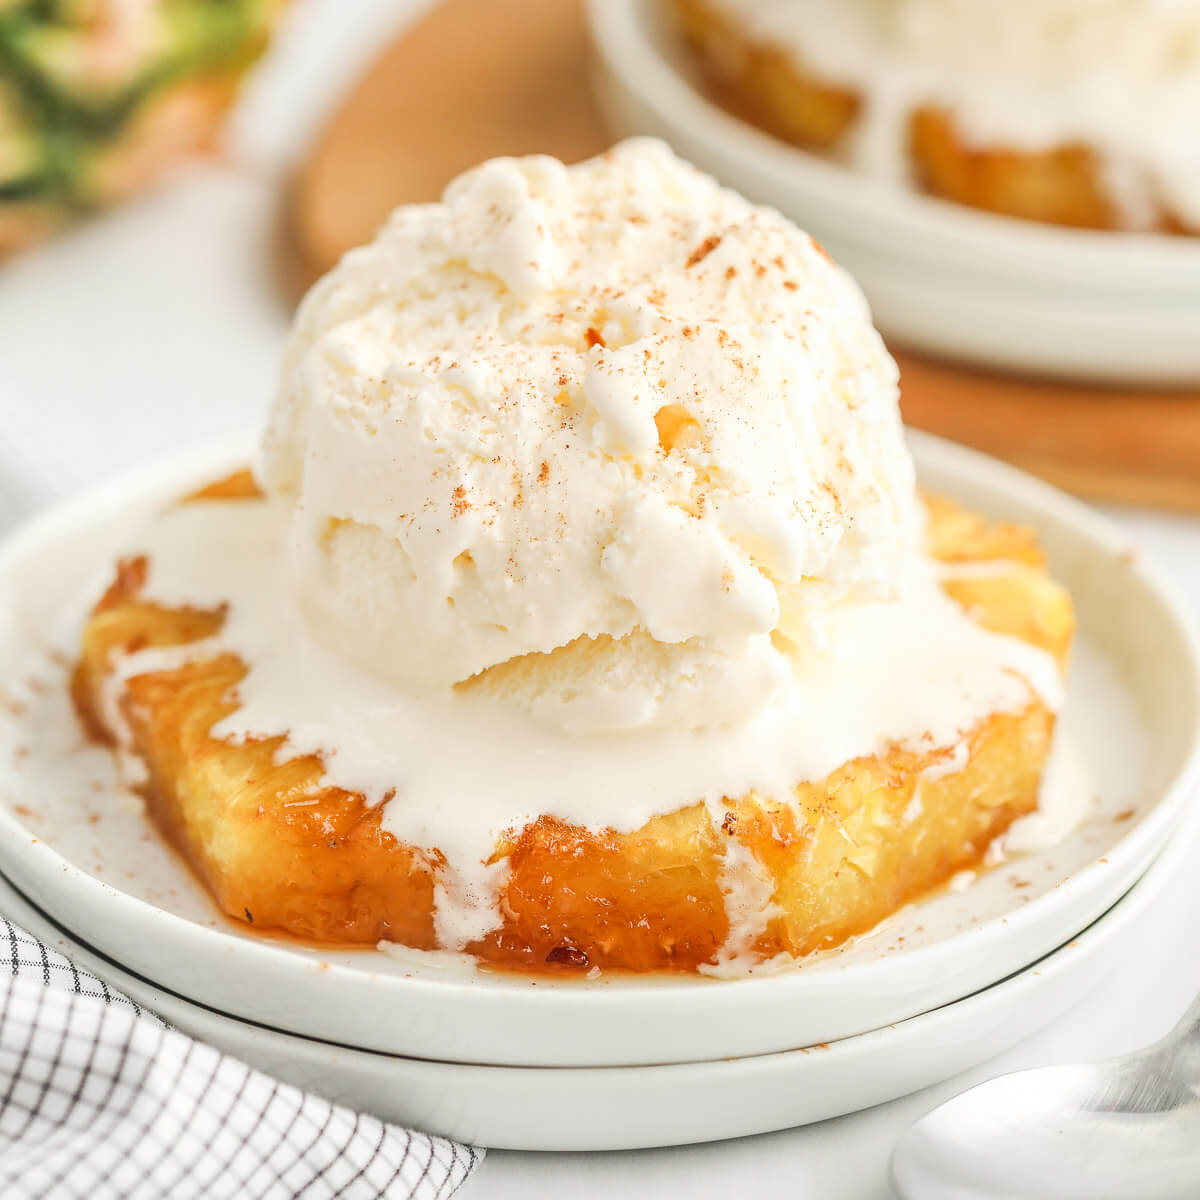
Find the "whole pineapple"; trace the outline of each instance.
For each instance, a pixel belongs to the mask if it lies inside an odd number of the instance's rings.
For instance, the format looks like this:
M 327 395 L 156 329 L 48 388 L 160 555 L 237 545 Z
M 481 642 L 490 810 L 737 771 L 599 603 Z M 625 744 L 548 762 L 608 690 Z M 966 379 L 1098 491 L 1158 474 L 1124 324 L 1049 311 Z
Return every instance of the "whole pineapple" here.
M 47 235 L 67 220 L 135 192 L 171 163 L 209 145 L 245 71 L 265 48 L 272 24 L 284 0 L 0 0 L 0 255 L 19 249 Z

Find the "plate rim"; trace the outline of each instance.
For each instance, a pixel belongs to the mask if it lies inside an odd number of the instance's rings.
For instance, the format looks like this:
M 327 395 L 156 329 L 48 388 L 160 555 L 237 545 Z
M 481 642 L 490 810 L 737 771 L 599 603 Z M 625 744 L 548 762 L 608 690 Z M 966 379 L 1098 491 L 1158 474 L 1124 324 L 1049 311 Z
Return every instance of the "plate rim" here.
M 678 1010 L 681 994 L 700 995 L 715 1019 L 738 1017 L 748 1000 L 786 1006 L 790 993 L 829 990 L 833 984 L 802 984 L 803 972 L 730 980 L 674 980 L 668 989 L 640 979 L 631 986 L 535 985 L 524 979 L 477 988 L 474 979 L 381 976 L 333 963 L 324 966 L 277 944 L 252 941 L 162 910 L 75 867 L 19 823 L 7 808 L 0 805 L 0 867 L 56 919 L 64 920 L 62 904 L 72 885 L 109 909 L 109 921 L 137 929 L 159 921 L 180 938 L 195 939 L 210 958 L 239 955 L 277 979 L 307 971 L 323 998 L 335 999 L 337 988 L 375 986 L 433 1011 L 452 1004 L 451 1023 L 468 1020 L 480 1000 L 497 1013 L 518 1003 L 527 1020 L 536 1024 L 546 1012 L 557 1012 L 563 1021 L 587 1022 L 599 1013 L 610 1015 L 614 1025 L 650 1014 L 665 1023 Z M 845 988 L 867 972 L 904 961 L 889 973 L 898 981 L 913 980 L 969 942 L 974 954 L 987 953 L 999 940 L 1033 927 L 1052 899 L 1068 908 L 1101 872 L 1107 880 L 1120 873 L 1112 865 L 1121 846 L 1123 858 L 1142 862 L 1127 883 L 1137 876 L 1174 827 L 1200 771 L 1200 649 L 1177 601 L 1151 564 L 1140 555 L 1128 566 L 1158 603 L 1184 650 L 1194 696 L 1189 750 L 1151 810 L 1108 851 L 1109 864 L 1094 862 L 1074 873 L 1054 891 L 1008 914 L 962 931 L 928 946 L 819 973 Z M 159 461 L 55 507 L 0 543 L 0 578 L 11 557 L 51 539 L 62 528 L 107 508 L 110 521 L 122 510 L 187 488 L 188 480 L 214 474 L 223 466 L 250 459 L 248 438 L 244 435 Z M 964 478 L 968 472 L 998 492 L 1020 494 L 1023 501 L 1073 525 L 1079 537 L 1115 556 L 1128 552 L 1132 540 L 1098 513 L 1016 468 L 941 439 L 908 431 L 919 463 L 927 459 Z M 560 1048 L 543 1049 L 533 1061 L 526 1052 L 510 1065 L 586 1065 Z M 390 1038 L 385 1046 L 375 1032 L 361 1048 L 404 1054 Z M 59 903 L 39 892 L 38 880 L 55 882 Z M 292 1031 L 337 1042 L 341 1038 L 307 1027 Z M 699 1061 L 697 1054 L 689 1052 L 657 1061 Z
M 484 1126 L 462 1126 L 462 1113 L 444 1102 L 449 1088 L 459 1087 L 469 1096 L 496 1097 L 505 1087 L 528 1098 L 530 1081 L 594 1089 L 596 1083 L 617 1081 L 640 1091 L 646 1082 L 669 1087 L 674 1095 L 691 1086 L 729 1086 L 730 1080 L 759 1089 L 785 1079 L 794 1092 L 793 1070 L 801 1063 L 845 1076 L 858 1062 L 874 1067 L 897 1050 L 912 1055 L 912 1044 L 933 1033 L 943 1045 L 948 1021 L 983 1020 L 997 1007 L 1007 1011 L 1043 997 L 1064 973 L 1078 973 L 1081 961 L 1100 979 L 1107 971 L 1094 960 L 1146 913 L 1174 879 L 1194 847 L 1199 822 L 1193 814 L 1177 843 L 1166 847 L 1137 882 L 1103 914 L 1068 942 L 1015 974 L 938 1009 L 830 1044 L 816 1057 L 811 1046 L 743 1058 L 645 1066 L 534 1068 L 417 1059 L 314 1040 L 256 1024 L 203 1006 L 128 973 L 56 924 L 0 874 L 0 905 L 9 912 L 16 897 L 18 924 L 188 1034 L 271 1074 L 309 1089 L 312 1067 L 323 1069 L 318 1091 L 324 1090 L 332 1073 L 352 1075 L 361 1089 L 373 1090 L 364 1080 L 367 1071 L 386 1072 L 386 1086 L 391 1096 L 402 1096 L 403 1111 L 388 1112 L 361 1093 L 330 1098 L 447 1136 L 520 1150 L 606 1150 L 682 1144 L 678 1135 L 664 1136 L 636 1121 L 637 1135 L 601 1136 L 588 1125 L 589 1144 L 511 1133 L 500 1138 L 484 1136 Z M 882 1091 L 835 1104 L 826 1113 L 806 1113 L 801 1121 L 745 1121 L 731 1128 L 709 1129 L 688 1139 L 693 1142 L 748 1135 L 823 1120 L 896 1099 L 955 1075 L 1029 1036 L 1065 1012 L 1086 986 L 1086 980 L 1063 1000 L 1056 990 L 1054 1003 L 1013 1037 L 1009 1031 L 954 1064 L 922 1062 L 923 1075 L 897 1080 L 894 1071 Z

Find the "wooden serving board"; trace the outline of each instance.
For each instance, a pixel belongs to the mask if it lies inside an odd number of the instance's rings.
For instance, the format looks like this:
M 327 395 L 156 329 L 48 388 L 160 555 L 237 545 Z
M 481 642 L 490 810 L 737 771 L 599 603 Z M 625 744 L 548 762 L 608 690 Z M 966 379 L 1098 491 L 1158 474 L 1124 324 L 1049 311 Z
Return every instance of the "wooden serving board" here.
M 591 97 L 587 38 L 581 0 L 444 0 L 384 52 L 325 130 L 298 175 L 289 210 L 288 229 L 295 283 L 302 287 L 333 264 L 345 250 L 367 240 L 396 203 L 433 200 L 452 176 L 488 156 L 544 152 L 572 162 L 601 151 L 612 140 Z M 1091 497 L 1200 511 L 1200 394 L 1135 392 L 1047 383 L 985 373 L 900 352 L 905 421 L 1003 457 L 1058 484 Z

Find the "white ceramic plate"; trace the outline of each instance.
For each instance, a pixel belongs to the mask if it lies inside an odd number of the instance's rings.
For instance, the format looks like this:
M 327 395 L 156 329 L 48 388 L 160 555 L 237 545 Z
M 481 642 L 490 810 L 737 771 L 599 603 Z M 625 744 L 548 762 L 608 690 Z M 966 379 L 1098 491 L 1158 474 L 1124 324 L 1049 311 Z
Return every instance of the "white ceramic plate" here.
M 464 1065 L 376 1054 L 293 1036 L 231 1018 L 189 1002 L 129 974 L 71 938 L 0 879 L 0 910 L 174 1025 L 279 1078 L 380 1117 L 471 1142 L 499 1148 L 554 1151 L 627 1149 L 720 1140 L 816 1122 L 881 1103 L 943 1080 L 1007 1049 L 1065 1012 L 1122 963 L 1149 921 L 1163 919 L 1156 905 L 1166 885 L 1197 850 L 1194 820 L 1123 899 L 1078 937 L 1029 968 L 966 999 L 896 1025 L 827 1045 L 749 1058 L 665 1066 L 600 1068 L 520 1068 Z
M 537 980 L 479 971 L 418 952 L 322 951 L 271 940 L 221 916 L 117 786 L 107 752 L 83 745 L 64 688 L 80 622 L 129 530 L 158 504 L 246 460 L 250 442 L 177 459 L 50 513 L 0 548 L 0 657 L 8 662 L 8 713 L 0 719 L 0 870 L 50 915 L 130 970 L 176 993 L 237 1016 L 307 1036 L 385 1052 L 449 1061 L 519 1066 L 628 1066 L 764 1054 L 847 1037 L 925 1012 L 1000 980 L 1059 946 L 1111 906 L 1143 872 L 1174 825 L 1196 768 L 1200 670 L 1196 651 L 1173 605 L 1118 531 L 1076 502 L 1002 464 L 936 439 L 913 437 L 923 483 L 1039 529 L 1058 575 L 1076 597 L 1081 628 L 1063 723 L 1089 762 L 1099 798 L 1090 819 L 1060 846 L 989 872 L 963 893 L 948 892 L 904 911 L 843 952 L 820 956 L 785 974 L 727 982 L 693 978 Z
M 598 61 L 598 94 L 616 133 L 649 133 L 666 138 L 683 156 L 754 198 L 777 207 L 819 238 L 864 287 L 879 325 L 887 335 L 915 347 L 991 365 L 1119 382 L 1200 382 L 1200 238 L 1068 230 L 986 214 L 880 182 L 798 150 L 730 115 L 701 94 L 685 53 L 661 16 L 662 0 L 590 0 L 590 19 Z

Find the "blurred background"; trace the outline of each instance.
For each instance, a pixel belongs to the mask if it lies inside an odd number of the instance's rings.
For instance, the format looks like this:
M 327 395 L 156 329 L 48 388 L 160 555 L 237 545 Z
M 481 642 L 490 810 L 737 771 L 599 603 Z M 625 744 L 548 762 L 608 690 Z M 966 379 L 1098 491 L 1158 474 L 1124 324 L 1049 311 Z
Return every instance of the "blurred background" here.
M 491 154 L 545 151 L 575 161 L 634 131 L 664 136 L 700 166 L 809 227 L 860 280 L 902 369 L 906 420 L 1001 455 L 1096 500 L 1126 504 L 1121 515 L 1197 580 L 1200 532 L 1200 513 L 1200 240 L 1173 213 L 1194 212 L 1195 194 L 1124 229 L 1129 203 L 1108 205 L 1085 146 L 1019 156 L 943 134 L 915 165 L 916 182 L 877 177 L 867 160 L 846 152 L 870 99 L 805 75 L 793 35 L 832 37 L 842 9 L 828 0 L 592 0 L 188 0 L 0 0 L 0 531 L 40 506 L 187 444 L 257 427 L 272 391 L 281 341 L 302 288 L 372 231 L 396 202 L 432 199 L 456 172 Z M 981 40 L 1036 18 L 1037 6 L 976 4 Z M 1200 106 L 1200 61 L 1192 61 L 1170 91 L 1171 103 Z M 933 0 L 896 0 L 895 13 L 939 8 Z M 941 4 L 947 12 L 971 12 L 972 4 Z M 1142 66 L 1159 43 L 1147 37 Z

